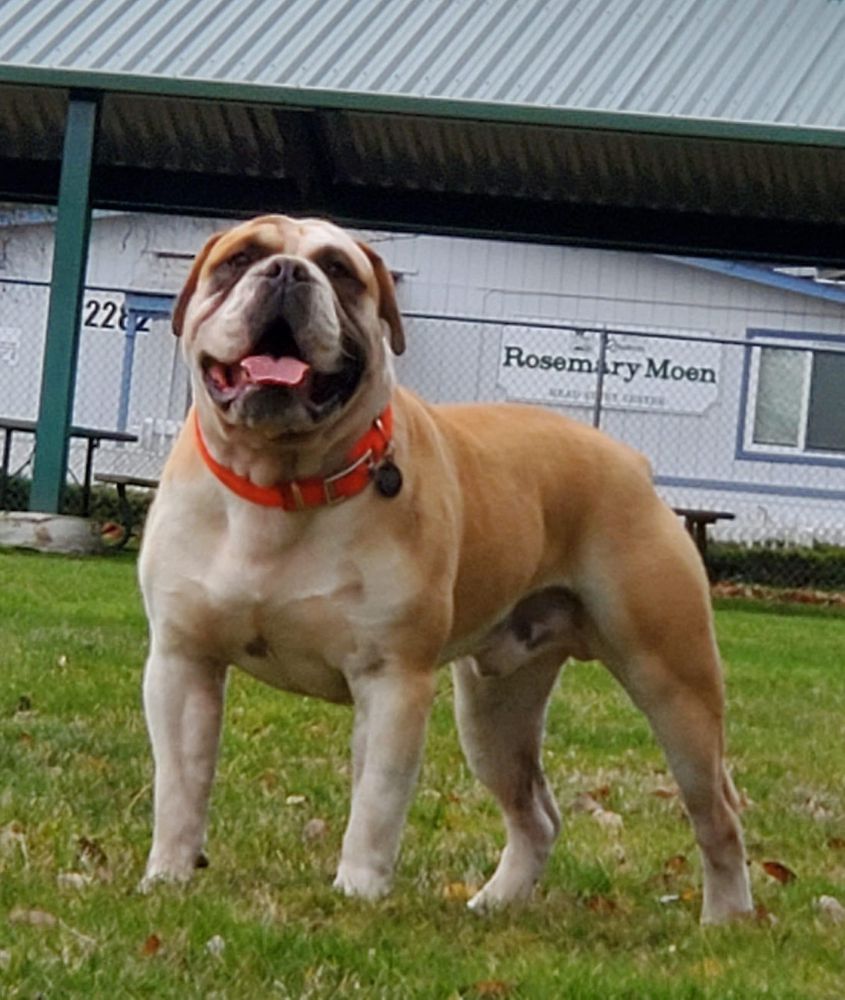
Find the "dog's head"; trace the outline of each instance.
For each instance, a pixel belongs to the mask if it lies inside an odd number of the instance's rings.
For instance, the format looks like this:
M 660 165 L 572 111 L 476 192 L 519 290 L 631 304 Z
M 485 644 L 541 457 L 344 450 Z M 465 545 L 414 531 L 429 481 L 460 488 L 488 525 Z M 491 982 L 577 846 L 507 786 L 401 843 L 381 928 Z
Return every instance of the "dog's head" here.
M 214 406 L 225 424 L 259 428 L 274 434 L 302 434 L 333 420 L 356 398 L 390 370 L 385 337 L 396 355 L 404 350 L 404 338 L 391 275 L 377 253 L 335 225 L 322 220 L 263 215 L 210 238 L 196 258 L 185 286 L 177 300 L 173 316 L 173 331 L 183 339 L 184 352 L 192 372 L 195 390 Z

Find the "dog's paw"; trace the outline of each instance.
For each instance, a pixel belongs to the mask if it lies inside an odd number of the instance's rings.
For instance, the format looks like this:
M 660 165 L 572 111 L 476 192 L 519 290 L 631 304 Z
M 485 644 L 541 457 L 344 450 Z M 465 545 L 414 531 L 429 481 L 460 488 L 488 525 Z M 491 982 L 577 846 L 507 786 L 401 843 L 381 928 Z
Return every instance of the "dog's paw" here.
M 185 885 L 189 880 L 190 876 L 181 874 L 177 875 L 172 873 L 160 871 L 145 874 L 137 886 L 137 892 L 146 895 L 163 886 Z
M 509 887 L 503 886 L 500 880 L 493 878 L 476 893 L 467 903 L 467 907 L 478 915 L 487 915 L 508 907 L 515 907 L 526 903 L 531 898 L 534 882 L 530 881 Z
M 333 884 L 334 888 L 344 893 L 347 897 L 374 900 L 381 898 L 389 892 L 391 884 L 390 877 L 368 868 L 353 867 L 341 862 Z
M 183 886 L 190 881 L 195 867 L 204 867 L 208 862 L 203 865 L 198 858 L 194 865 L 187 867 L 183 865 L 169 865 L 148 863 L 146 872 L 136 888 L 139 893 L 147 894 L 162 886 Z

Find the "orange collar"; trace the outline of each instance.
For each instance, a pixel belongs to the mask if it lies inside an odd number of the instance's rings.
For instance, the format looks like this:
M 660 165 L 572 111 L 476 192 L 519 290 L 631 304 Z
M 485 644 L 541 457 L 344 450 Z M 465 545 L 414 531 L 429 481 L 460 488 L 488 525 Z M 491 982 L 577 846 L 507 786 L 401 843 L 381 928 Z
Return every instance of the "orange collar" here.
M 339 472 L 329 477 L 311 477 L 283 482 L 269 487 L 258 486 L 220 463 L 212 456 L 202 435 L 196 410 L 193 414 L 195 435 L 198 449 L 206 465 L 218 480 L 238 496 L 251 502 L 268 507 L 280 507 L 289 511 L 336 504 L 358 494 L 371 482 L 374 469 L 389 452 L 392 439 L 392 410 L 389 404 L 363 436 L 358 440 L 349 453 L 349 464 Z

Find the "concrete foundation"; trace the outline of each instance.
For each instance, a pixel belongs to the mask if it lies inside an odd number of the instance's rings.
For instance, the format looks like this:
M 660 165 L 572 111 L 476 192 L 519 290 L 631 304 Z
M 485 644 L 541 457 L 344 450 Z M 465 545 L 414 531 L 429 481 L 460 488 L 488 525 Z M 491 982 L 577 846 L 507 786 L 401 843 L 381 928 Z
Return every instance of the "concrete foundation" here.
M 98 526 L 84 518 L 74 516 L 27 512 L 0 512 L 0 546 L 33 549 L 44 552 L 70 554 L 94 554 L 104 551 Z

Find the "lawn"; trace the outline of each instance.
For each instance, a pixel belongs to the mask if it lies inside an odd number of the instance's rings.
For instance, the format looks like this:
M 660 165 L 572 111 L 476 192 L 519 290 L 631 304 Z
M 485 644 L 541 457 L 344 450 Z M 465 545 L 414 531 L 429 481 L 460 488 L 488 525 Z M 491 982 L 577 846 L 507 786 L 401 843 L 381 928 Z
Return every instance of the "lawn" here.
M 522 910 L 483 919 L 464 910 L 466 896 L 492 869 L 502 837 L 497 810 L 463 765 L 452 722 L 448 676 L 444 673 L 429 734 L 425 768 L 409 821 L 394 893 L 375 905 L 336 896 L 330 885 L 348 804 L 350 712 L 279 693 L 238 674 L 233 675 L 209 838 L 210 864 L 187 889 L 164 888 L 146 897 L 136 892 L 149 839 L 151 766 L 138 693 L 147 637 L 130 554 L 87 560 L 0 552 L 0 997 L 53 998 L 475 997 L 796 998 L 845 997 L 845 926 L 816 908 L 820 896 L 845 897 L 845 616 L 829 611 L 722 602 L 716 615 L 728 681 L 730 754 L 738 785 L 750 801 L 744 817 L 759 917 L 736 927 L 704 930 L 698 926 L 700 872 L 692 838 L 663 762 L 642 719 L 600 666 L 571 666 L 556 693 L 548 724 L 547 766 L 565 818 L 564 832 L 535 899 Z

